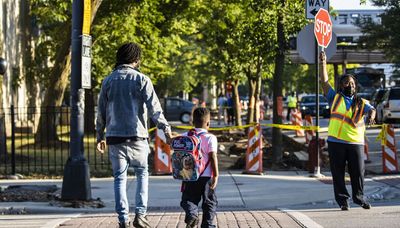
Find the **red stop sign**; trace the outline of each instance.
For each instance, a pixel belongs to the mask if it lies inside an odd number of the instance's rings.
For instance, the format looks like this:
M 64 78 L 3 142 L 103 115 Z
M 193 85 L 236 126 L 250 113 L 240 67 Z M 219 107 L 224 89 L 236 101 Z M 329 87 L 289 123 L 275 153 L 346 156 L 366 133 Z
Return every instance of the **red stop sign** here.
M 317 40 L 319 46 L 321 46 L 325 48 L 327 48 L 327 47 L 331 41 L 332 37 L 332 22 L 328 11 L 322 8 L 321 7 L 315 17 L 314 29 L 314 33 Z

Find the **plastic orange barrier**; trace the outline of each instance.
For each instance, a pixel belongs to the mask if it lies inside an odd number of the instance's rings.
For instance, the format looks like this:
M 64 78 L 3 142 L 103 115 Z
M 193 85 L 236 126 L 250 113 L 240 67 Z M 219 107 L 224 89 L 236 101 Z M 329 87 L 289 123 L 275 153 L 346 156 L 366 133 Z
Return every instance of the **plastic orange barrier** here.
M 398 166 L 397 153 L 395 139 L 395 134 L 393 125 L 390 124 L 383 128 L 384 133 L 383 134 L 387 137 L 384 137 L 384 145 L 382 145 L 382 155 L 383 169 L 383 173 L 391 173 L 398 172 Z
M 254 127 L 250 127 L 249 129 L 248 136 L 248 142 L 246 156 L 246 170 L 242 173 L 249 174 L 256 174 L 261 175 L 263 174 L 262 155 L 262 135 L 261 126 L 262 125 L 258 124 Z
M 161 175 L 170 174 L 172 173 L 171 154 L 171 150 L 170 146 L 166 143 L 166 138 L 164 133 L 162 130 L 156 129 L 155 145 L 154 164 L 154 169 L 153 174 L 156 175 Z
M 315 134 L 313 130 L 306 130 L 305 133 L 306 144 L 309 144 L 314 135 Z M 305 122 L 304 126 L 313 126 L 313 122 L 312 117 L 311 115 L 306 115 L 304 120 Z
M 301 126 L 303 126 L 302 117 L 301 112 L 297 110 L 299 109 L 293 109 L 291 113 L 291 119 L 292 125 Z M 298 129 L 300 130 L 296 130 L 296 137 L 305 136 L 304 131 L 303 129 Z

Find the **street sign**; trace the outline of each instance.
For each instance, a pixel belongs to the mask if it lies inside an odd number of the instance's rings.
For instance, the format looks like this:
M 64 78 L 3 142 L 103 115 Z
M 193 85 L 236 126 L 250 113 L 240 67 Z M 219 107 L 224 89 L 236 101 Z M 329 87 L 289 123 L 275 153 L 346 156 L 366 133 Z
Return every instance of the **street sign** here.
M 332 22 L 328 11 L 324 9 L 321 8 L 318 12 L 315 17 L 314 29 L 314 33 L 317 40 L 319 46 L 321 46 L 325 48 L 328 47 L 329 43 L 331 42 L 333 29 L 332 24 Z
M 314 19 L 316 15 L 320 8 L 322 8 L 326 10 L 329 10 L 329 0 L 306 0 L 305 6 L 306 14 L 306 19 Z
M 82 88 L 87 89 L 91 89 L 91 50 L 92 40 L 91 36 L 87 35 L 82 35 L 82 49 L 81 58 L 82 62 L 81 69 L 81 84 Z
M 314 28 L 314 24 L 312 23 L 310 24 L 309 24 L 301 30 L 297 36 L 297 52 L 299 53 L 300 57 L 302 57 L 306 63 L 311 64 L 315 64 L 315 51 L 316 47 L 315 46 L 316 42 L 315 41 Z M 332 40 L 328 46 L 325 50 L 326 55 L 327 59 L 328 60 L 333 57 L 333 56 L 336 52 L 337 48 L 337 42 L 335 33 L 332 33 Z

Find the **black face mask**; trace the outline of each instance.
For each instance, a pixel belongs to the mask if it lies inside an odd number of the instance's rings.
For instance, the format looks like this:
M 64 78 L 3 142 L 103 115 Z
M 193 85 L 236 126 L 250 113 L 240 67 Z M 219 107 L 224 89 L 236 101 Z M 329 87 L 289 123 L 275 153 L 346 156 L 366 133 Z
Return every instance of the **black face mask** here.
M 346 86 L 348 87 L 344 87 L 342 91 L 342 93 L 346 96 L 350 97 L 354 95 L 355 91 L 355 89 L 354 89 L 350 86 Z

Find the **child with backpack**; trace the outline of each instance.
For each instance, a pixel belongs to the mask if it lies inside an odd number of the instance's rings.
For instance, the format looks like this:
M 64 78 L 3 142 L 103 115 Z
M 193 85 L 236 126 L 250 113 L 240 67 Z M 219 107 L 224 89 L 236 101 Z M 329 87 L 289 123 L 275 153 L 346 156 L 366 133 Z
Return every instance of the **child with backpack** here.
M 192 159 L 194 163 L 200 163 L 193 165 L 187 158 L 186 154 L 177 156 L 181 156 L 181 170 L 174 173 L 174 178 L 184 180 L 182 183 L 182 196 L 180 205 L 184 210 L 186 215 L 185 218 L 186 227 L 196 227 L 199 222 L 198 214 L 198 204 L 202 199 L 202 210 L 203 214 L 202 218 L 201 227 L 216 227 L 214 220 L 216 213 L 217 201 L 216 192 L 216 188 L 218 181 L 219 170 L 218 169 L 217 150 L 218 144 L 216 136 L 207 132 L 210 125 L 210 111 L 206 108 L 200 107 L 193 110 L 193 123 L 195 128 L 184 134 L 182 138 L 172 141 L 172 147 L 175 151 L 174 154 L 182 146 L 191 144 L 199 148 L 199 159 L 194 155 Z M 188 175 L 188 170 L 184 170 L 188 163 L 189 164 L 188 168 L 194 166 L 199 168 L 193 171 L 190 171 L 190 175 Z M 195 142 L 193 143 L 187 143 L 189 139 L 183 139 L 185 136 L 189 136 L 190 140 Z M 178 160 L 173 154 L 173 160 L 177 161 Z M 198 145 L 196 142 L 198 138 Z M 192 135 L 197 137 L 191 137 Z

